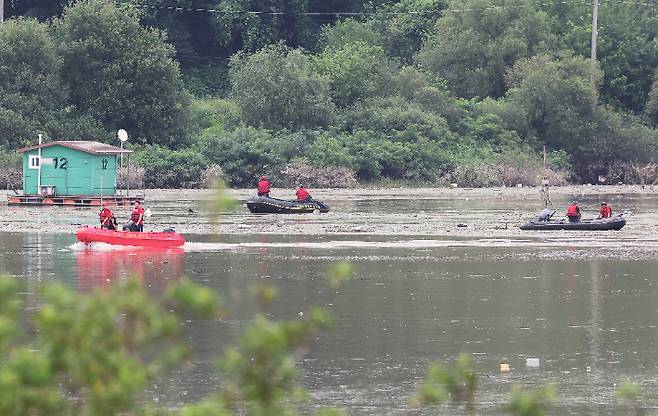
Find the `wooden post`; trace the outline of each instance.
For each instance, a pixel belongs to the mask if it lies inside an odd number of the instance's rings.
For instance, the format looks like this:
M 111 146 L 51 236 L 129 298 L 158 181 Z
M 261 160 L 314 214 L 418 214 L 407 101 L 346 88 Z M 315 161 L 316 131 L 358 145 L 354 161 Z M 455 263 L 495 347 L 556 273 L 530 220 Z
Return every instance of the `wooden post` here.
M 541 193 L 542 203 L 546 209 L 551 204 L 549 190 L 550 185 L 547 176 L 547 153 L 546 144 L 543 147 L 543 155 L 544 171 L 542 177 L 542 184 Z
M 128 155 L 127 174 L 127 197 L 129 200 L 130 186 L 130 152 Z
M 42 141 L 42 134 L 38 134 L 38 142 L 39 146 L 38 151 L 38 167 L 37 176 L 38 174 L 37 183 L 37 194 L 41 195 L 41 171 L 42 159 L 41 161 L 42 153 L 42 147 L 41 149 Z
M 4 0 L 0 0 L 0 22 L 3 22 L 4 20 Z

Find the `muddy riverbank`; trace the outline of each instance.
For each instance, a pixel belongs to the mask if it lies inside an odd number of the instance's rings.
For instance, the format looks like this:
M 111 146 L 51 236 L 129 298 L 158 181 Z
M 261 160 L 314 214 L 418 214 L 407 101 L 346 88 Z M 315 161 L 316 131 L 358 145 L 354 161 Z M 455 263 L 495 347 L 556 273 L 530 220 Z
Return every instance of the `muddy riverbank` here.
M 520 231 L 517 227 L 542 209 L 539 188 L 518 188 L 456 189 L 436 188 L 366 189 L 328 189 L 312 190 L 313 197 L 328 203 L 332 209 L 328 214 L 284 215 L 252 215 L 242 203 L 233 212 L 216 215 L 212 208 L 213 191 L 204 190 L 146 190 L 146 205 L 154 213 L 147 221 L 146 229 L 154 231 L 173 226 L 176 230 L 187 235 L 202 234 L 308 234 L 321 235 L 342 234 L 432 236 L 495 237 L 503 238 L 542 235 L 537 233 Z M 600 201 L 607 201 L 616 212 L 629 211 L 629 222 L 625 229 L 618 233 L 597 233 L 597 235 L 631 236 L 647 240 L 658 233 L 658 188 L 634 186 L 569 186 L 551 188 L 551 197 L 558 217 L 571 199 L 578 199 L 583 207 L 585 217 L 595 217 Z M 92 208 L 34 207 L 17 207 L 4 204 L 0 206 L 0 231 L 13 232 L 73 233 L 78 225 L 97 224 L 97 210 Z M 254 193 L 251 189 L 230 190 L 236 198 L 243 202 Z M 293 189 L 273 189 L 272 195 L 281 198 L 292 197 Z M 120 221 L 128 219 L 128 208 L 117 208 L 116 213 Z M 571 234 L 567 232 L 557 232 L 550 235 Z M 6 201 L 6 194 L 1 193 L 0 198 Z

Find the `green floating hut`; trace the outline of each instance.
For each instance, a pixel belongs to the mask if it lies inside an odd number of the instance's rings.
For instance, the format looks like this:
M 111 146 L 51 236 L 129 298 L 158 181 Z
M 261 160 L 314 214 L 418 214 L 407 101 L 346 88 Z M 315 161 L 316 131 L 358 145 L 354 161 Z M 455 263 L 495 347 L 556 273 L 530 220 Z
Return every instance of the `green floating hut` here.
M 128 203 L 141 197 L 135 195 L 130 198 L 129 191 L 124 195 L 117 195 L 117 177 L 118 157 L 124 154 L 131 155 L 131 151 L 94 141 L 53 141 L 46 143 L 17 150 L 23 155 L 23 195 L 8 195 L 8 204 L 77 205 L 100 205 L 101 200 L 108 200 L 120 204 Z

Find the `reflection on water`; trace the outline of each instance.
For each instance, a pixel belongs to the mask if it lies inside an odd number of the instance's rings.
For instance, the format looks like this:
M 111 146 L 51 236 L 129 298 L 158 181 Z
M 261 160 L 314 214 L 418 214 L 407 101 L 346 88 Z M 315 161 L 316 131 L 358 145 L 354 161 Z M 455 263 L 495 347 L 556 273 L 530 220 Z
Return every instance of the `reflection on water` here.
M 105 286 L 118 279 L 124 279 L 134 275 L 150 287 L 163 288 L 172 280 L 182 276 L 185 252 L 179 248 L 165 249 L 128 247 L 118 250 L 84 248 L 75 251 L 77 286 L 82 289 L 87 289 L 99 286 Z
M 300 364 L 302 381 L 311 389 L 312 407 L 319 405 L 346 405 L 353 414 L 384 415 L 409 414 L 407 399 L 423 376 L 428 363 L 435 360 L 450 361 L 461 351 L 473 354 L 482 386 L 479 392 L 480 414 L 497 414 L 512 384 L 533 388 L 553 381 L 561 390 L 557 414 L 623 415 L 614 405 L 615 382 L 625 375 L 645 385 L 656 396 L 658 365 L 654 357 L 658 348 L 658 288 L 655 271 L 658 259 L 630 260 L 614 255 L 612 236 L 598 241 L 590 235 L 576 235 L 570 248 L 564 240 L 545 238 L 538 240 L 434 239 L 420 240 L 403 236 L 329 238 L 325 236 L 277 236 L 258 234 L 215 238 L 199 236 L 181 250 L 154 251 L 137 249 L 107 250 L 101 247 L 79 250 L 72 236 L 40 234 L 0 234 L 0 266 L 3 271 L 29 279 L 62 279 L 85 290 L 135 273 L 156 290 L 183 274 L 224 294 L 231 315 L 227 321 L 186 321 L 184 330 L 192 348 L 193 364 L 166 379 L 151 392 L 172 407 L 203 397 L 219 385 L 213 360 L 231 342 L 258 309 L 248 293 L 252 285 L 266 278 L 282 295 L 271 311 L 275 318 L 294 319 L 311 305 L 325 305 L 335 317 L 334 330 L 321 335 Z M 330 290 L 322 277 L 335 261 L 347 260 L 355 265 L 355 278 L 338 291 Z M 581 252 L 581 257 L 550 257 L 557 249 Z M 500 375 L 498 363 L 507 358 L 513 372 Z M 449 414 L 460 414 L 460 409 L 450 409 Z M 428 410 L 413 414 L 436 414 Z

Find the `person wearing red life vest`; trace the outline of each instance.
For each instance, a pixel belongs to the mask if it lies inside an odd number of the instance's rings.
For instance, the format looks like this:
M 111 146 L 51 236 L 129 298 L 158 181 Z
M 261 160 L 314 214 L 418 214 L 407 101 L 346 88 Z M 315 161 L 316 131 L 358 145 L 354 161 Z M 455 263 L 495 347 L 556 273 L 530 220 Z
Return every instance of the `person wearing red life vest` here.
M 298 201 L 303 202 L 310 202 L 312 199 L 310 195 L 306 189 L 301 185 L 300 185 L 296 192 L 296 196 Z
M 581 217 L 580 209 L 578 205 L 577 201 L 573 201 L 568 207 L 567 210 L 566 215 L 568 218 L 570 223 L 571 222 L 579 222 Z
M 131 212 L 130 222 L 131 224 L 131 230 L 141 232 L 143 232 L 144 216 L 144 208 L 141 206 L 139 201 L 135 201 L 134 206 Z
M 109 202 L 104 202 L 101 210 L 99 213 L 99 217 L 101 228 L 112 230 L 116 230 L 116 219 L 114 215 L 109 208 Z
M 269 197 L 270 191 L 270 184 L 266 177 L 266 176 L 263 175 L 258 183 L 257 188 L 258 196 L 262 196 Z
M 602 219 L 604 218 L 608 218 L 612 217 L 612 210 L 610 206 L 608 206 L 606 202 L 602 202 L 598 218 Z

